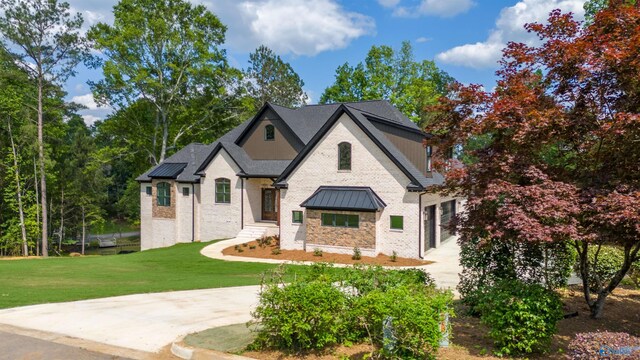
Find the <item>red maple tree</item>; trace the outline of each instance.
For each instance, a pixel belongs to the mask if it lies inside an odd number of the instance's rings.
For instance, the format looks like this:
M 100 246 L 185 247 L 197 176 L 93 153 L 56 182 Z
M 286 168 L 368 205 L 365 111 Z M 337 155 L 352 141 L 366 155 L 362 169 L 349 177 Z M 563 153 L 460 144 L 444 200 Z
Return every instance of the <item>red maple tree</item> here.
M 600 317 L 606 298 L 618 285 L 640 253 L 640 8 L 621 0 L 611 0 L 609 6 L 596 14 L 593 23 L 587 26 L 558 10 L 551 12 L 547 24 L 527 24 L 527 30 L 538 35 L 541 45 L 532 46 L 511 42 L 504 51 L 497 74 L 499 79 L 495 90 L 487 93 L 481 86 L 456 84 L 453 94 L 434 109 L 440 114 L 426 130 L 441 136 L 445 148 L 462 144 L 469 162 L 463 167 L 443 167 L 443 163 L 436 163 L 446 174 L 446 184 L 441 190 L 460 194 L 468 198 L 467 212 L 457 222 L 461 243 L 469 240 L 543 242 L 571 241 L 577 251 L 585 298 L 593 317 Z M 624 264 L 611 279 L 599 279 L 588 264 L 587 249 L 605 244 L 619 246 L 624 252 Z M 587 279 L 596 277 L 596 288 L 591 290 Z

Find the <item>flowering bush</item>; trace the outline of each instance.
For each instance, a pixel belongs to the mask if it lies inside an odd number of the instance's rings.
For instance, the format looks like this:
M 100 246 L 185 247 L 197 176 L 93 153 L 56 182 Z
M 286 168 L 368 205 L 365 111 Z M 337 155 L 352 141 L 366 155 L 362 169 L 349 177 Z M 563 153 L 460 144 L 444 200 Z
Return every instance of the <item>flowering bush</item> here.
M 640 359 L 640 338 L 632 336 L 626 333 L 618 332 L 593 332 L 589 333 L 578 333 L 569 345 L 570 354 L 569 355 L 571 359 L 593 359 L 597 358 L 618 359 Z

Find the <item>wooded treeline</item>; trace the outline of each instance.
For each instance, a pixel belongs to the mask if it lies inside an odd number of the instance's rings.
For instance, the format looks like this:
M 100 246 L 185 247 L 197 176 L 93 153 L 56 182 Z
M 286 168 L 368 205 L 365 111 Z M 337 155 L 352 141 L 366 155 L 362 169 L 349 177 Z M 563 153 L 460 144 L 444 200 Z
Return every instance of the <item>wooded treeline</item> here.
M 113 8 L 114 22 L 110 24 L 98 23 L 85 32 L 81 14 L 72 12 L 68 4 L 57 0 L 0 0 L 2 11 L 0 18 L 0 188 L 0 256 L 59 254 L 63 244 L 81 239 L 107 219 L 139 220 L 139 187 L 134 178 L 191 142 L 209 143 L 251 116 L 267 101 L 290 107 L 304 106 L 308 98 L 303 89 L 304 82 L 288 63 L 267 47 L 261 45 L 252 53 L 245 69 L 230 67 L 224 48 L 226 26 L 202 5 L 194 5 L 185 0 L 122 0 Z M 429 61 L 415 62 L 410 44 L 406 42 L 397 54 L 389 46 L 373 47 L 362 64 L 352 69 L 347 63 L 337 70 L 335 83 L 324 92 L 321 102 L 350 101 L 387 98 L 417 121 L 424 120 L 423 105 L 435 102 L 451 78 Z M 65 83 L 84 65 L 102 73 L 101 81 L 88 82 L 97 103 L 113 110 L 105 119 L 87 125 L 79 114 L 84 106 L 66 101 Z

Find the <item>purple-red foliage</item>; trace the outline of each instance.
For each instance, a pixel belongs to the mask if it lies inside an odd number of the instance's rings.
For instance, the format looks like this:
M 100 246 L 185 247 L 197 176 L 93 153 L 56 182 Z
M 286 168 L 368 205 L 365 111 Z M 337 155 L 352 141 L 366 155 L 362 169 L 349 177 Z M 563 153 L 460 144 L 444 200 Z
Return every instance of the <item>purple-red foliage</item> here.
M 576 334 L 575 338 L 569 343 L 569 358 L 577 360 L 586 360 L 603 358 L 610 359 L 640 359 L 640 338 L 632 336 L 626 333 L 618 332 L 592 332 L 590 333 L 582 333 Z

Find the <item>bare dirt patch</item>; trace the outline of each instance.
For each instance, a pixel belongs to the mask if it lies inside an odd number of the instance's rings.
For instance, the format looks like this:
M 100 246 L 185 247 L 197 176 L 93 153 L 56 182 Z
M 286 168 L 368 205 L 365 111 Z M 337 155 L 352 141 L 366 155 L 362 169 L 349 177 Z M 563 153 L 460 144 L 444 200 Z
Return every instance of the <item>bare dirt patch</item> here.
M 269 259 L 274 259 L 294 261 L 304 261 L 323 262 L 345 264 L 365 264 L 387 266 L 417 266 L 429 264 L 433 262 L 397 257 L 394 262 L 390 256 L 380 254 L 376 257 L 372 257 L 362 256 L 360 260 L 354 260 L 350 254 L 336 254 L 323 252 L 321 256 L 314 255 L 314 252 L 308 252 L 301 250 L 280 250 L 279 245 L 275 239 L 268 245 L 259 243 L 259 241 L 252 241 L 244 244 L 227 247 L 222 251 L 224 255 Z

